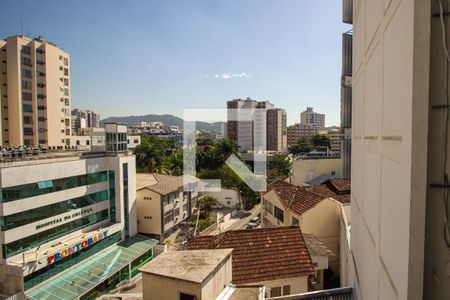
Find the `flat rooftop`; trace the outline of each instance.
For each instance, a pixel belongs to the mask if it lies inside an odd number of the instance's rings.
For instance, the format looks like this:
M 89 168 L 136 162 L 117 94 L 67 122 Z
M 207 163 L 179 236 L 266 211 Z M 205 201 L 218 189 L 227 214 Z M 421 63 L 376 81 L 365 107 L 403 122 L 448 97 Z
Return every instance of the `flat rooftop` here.
M 0 160 L 0 169 L 4 168 L 15 167 L 44 164 L 53 163 L 83 159 L 102 157 L 107 156 L 106 152 L 92 152 L 84 150 L 71 150 L 69 151 L 53 151 L 36 155 L 32 155 L 26 156 L 19 158 L 9 159 Z M 126 155 L 130 154 L 126 152 L 125 153 L 121 153 L 118 155 Z
M 201 283 L 224 261 L 231 258 L 232 249 L 219 249 L 217 250 L 197 250 L 175 251 L 170 251 L 160 255 L 142 267 L 139 271 L 143 273 L 172 278 L 179 279 L 196 283 Z

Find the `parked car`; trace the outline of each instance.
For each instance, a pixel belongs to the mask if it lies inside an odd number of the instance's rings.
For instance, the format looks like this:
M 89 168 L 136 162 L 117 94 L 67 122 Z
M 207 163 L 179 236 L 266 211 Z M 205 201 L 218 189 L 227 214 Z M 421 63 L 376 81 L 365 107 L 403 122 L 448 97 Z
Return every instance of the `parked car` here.
M 260 218 L 256 217 L 252 219 L 251 219 L 249 223 L 247 223 L 253 227 L 257 227 L 260 223 Z
M 255 227 L 249 223 L 245 226 L 246 231 L 247 230 L 252 229 Z

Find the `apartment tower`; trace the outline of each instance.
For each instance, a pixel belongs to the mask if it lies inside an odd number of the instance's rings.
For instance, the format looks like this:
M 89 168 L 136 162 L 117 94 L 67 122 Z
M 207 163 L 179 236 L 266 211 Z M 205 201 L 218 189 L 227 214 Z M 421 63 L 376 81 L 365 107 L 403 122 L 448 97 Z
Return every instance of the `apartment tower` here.
M 321 114 L 316 112 L 314 112 L 313 107 L 307 107 L 307 109 L 300 114 L 300 123 L 302 124 L 311 125 L 320 130 L 324 128 L 325 128 L 325 114 Z
M 267 150 L 271 151 L 282 152 L 286 151 L 287 147 L 287 120 L 286 113 L 284 109 L 275 108 L 267 110 Z
M 70 146 L 71 126 L 70 73 L 70 55 L 54 44 L 45 40 L 41 37 L 33 39 L 19 34 L 0 41 L 0 85 L 2 97 L 1 102 L 1 127 L 0 142 L 1 146 L 10 145 L 33 145 L 44 144 L 56 147 Z
M 244 152 L 254 150 L 254 142 L 255 136 L 258 138 L 263 139 L 263 143 L 266 144 L 267 133 L 261 132 L 261 130 L 264 130 L 262 126 L 253 126 L 258 122 L 265 122 L 261 119 L 265 117 L 256 113 L 256 109 L 263 109 L 268 110 L 274 108 L 274 105 L 268 101 L 258 101 L 249 98 L 245 99 L 235 99 L 227 102 L 227 109 L 229 109 L 227 113 L 227 137 L 235 141 L 239 144 L 241 152 Z M 237 111 L 242 110 L 238 117 Z M 238 120 L 239 117 L 242 120 Z

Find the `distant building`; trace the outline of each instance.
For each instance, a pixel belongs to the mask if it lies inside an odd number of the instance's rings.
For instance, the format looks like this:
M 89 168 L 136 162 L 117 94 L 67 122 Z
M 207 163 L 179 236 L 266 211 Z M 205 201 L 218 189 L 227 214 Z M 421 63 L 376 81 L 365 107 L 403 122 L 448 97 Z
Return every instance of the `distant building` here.
M 286 114 L 284 109 L 276 108 L 270 101 L 259 101 L 248 98 L 246 99 L 236 99 L 227 102 L 227 108 L 232 110 L 228 110 L 227 118 L 228 118 L 226 131 L 227 137 L 235 141 L 239 144 L 241 153 L 254 150 L 254 142 L 255 136 L 265 140 L 266 145 L 266 150 L 272 151 L 283 152 L 287 149 L 287 141 Z M 257 131 L 262 129 L 254 126 L 255 122 L 253 121 L 240 121 L 234 120 L 238 117 L 235 111 L 240 109 L 246 109 L 250 110 L 249 114 L 245 113 L 248 117 L 257 116 L 256 112 L 252 112 L 251 110 L 262 109 L 266 110 L 265 115 L 266 120 L 265 137 L 262 132 Z M 256 120 L 259 122 L 262 120 Z
M 100 127 L 100 115 L 90 110 L 73 109 L 71 114 L 72 116 L 72 126 L 74 134 L 79 135 L 79 131 L 80 129 L 89 128 Z
M 69 54 L 54 44 L 45 40 L 41 37 L 33 39 L 21 35 L 9 37 L 0 41 L 0 90 L 2 107 L 0 111 L 0 145 L 34 145 L 43 144 L 56 147 L 65 147 L 70 145 L 71 125 L 70 58 Z
M 267 145 L 266 150 L 270 151 L 283 152 L 287 150 L 287 118 L 286 113 L 284 109 L 275 108 L 273 109 L 268 109 L 266 123 L 267 121 Z
M 326 134 L 330 140 L 331 145 L 330 150 L 333 153 L 341 153 L 341 145 L 343 138 L 344 135 L 342 130 L 339 128 L 329 128 L 331 129 L 327 129 Z M 349 177 L 344 177 L 347 178 Z
M 290 178 L 291 183 L 298 185 L 305 185 L 307 181 L 309 181 L 321 175 L 326 174 L 337 178 L 341 178 L 341 166 L 342 162 L 339 156 L 324 155 L 322 156 L 313 157 L 303 156 L 295 157 L 292 163 L 292 174 Z
M 298 123 L 287 127 L 287 142 L 288 146 L 290 146 L 296 144 L 299 140 L 304 139 L 308 140 L 312 138 L 317 132 L 317 128 L 312 125 Z
M 307 107 L 307 109 L 300 114 L 300 123 L 303 124 L 307 125 L 311 125 L 320 130 L 324 128 L 325 128 L 325 114 L 321 114 L 313 111 L 313 107 Z

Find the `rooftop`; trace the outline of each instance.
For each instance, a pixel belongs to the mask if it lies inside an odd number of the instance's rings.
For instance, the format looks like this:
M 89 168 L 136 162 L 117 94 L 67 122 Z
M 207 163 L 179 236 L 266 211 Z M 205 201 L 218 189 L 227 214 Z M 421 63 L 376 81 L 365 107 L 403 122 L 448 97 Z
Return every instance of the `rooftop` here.
M 187 175 L 177 176 L 166 175 L 162 174 L 150 173 L 137 173 L 136 179 L 136 190 L 146 188 L 155 192 L 162 195 L 166 195 L 177 190 L 185 185 L 185 181 L 191 182 L 196 181 L 195 177 Z
M 196 283 L 203 283 L 219 266 L 223 262 L 230 258 L 233 249 L 222 249 L 220 250 L 203 250 L 181 251 L 169 251 L 160 255 L 145 265 L 139 270 L 143 273 L 179 279 Z
M 308 249 L 311 256 L 335 256 L 335 254 L 326 246 L 315 236 L 312 234 L 305 234 L 304 232 L 303 237 L 304 239 Z
M 314 186 L 299 186 L 280 180 L 275 181 L 268 185 L 265 194 L 274 191 L 285 208 L 291 210 L 296 214 L 301 215 L 325 199 L 331 198 L 343 204 L 347 204 L 351 202 L 350 189 L 346 190 L 346 187 L 351 185 L 349 180 L 341 180 L 331 179 L 322 184 Z M 339 189 L 336 188 L 338 185 Z
M 201 236 L 193 238 L 188 242 L 187 249 L 233 249 L 232 266 L 233 267 L 232 274 L 234 284 L 242 284 L 259 282 L 263 281 L 311 275 L 315 274 L 311 258 L 302 235 L 300 228 L 297 226 L 287 226 L 289 227 L 266 228 L 247 230 L 241 230 L 229 231 L 213 236 Z

